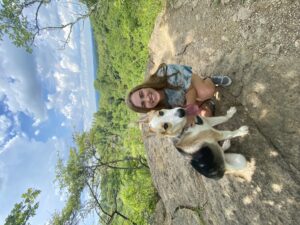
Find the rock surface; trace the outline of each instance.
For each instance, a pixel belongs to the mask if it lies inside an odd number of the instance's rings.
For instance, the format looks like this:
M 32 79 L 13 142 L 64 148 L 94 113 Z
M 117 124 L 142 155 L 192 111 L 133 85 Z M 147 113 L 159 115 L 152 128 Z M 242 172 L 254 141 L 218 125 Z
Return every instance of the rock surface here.
M 234 129 L 247 124 L 250 128 L 250 135 L 232 140 L 232 148 L 228 151 L 243 153 L 249 162 L 249 175 L 247 180 L 227 175 L 219 181 L 209 180 L 196 173 L 174 148 L 169 140 L 156 137 L 147 137 L 147 127 L 143 127 L 145 144 L 148 160 L 154 183 L 161 198 L 153 224 L 158 225 L 190 225 L 194 224 L 219 225 L 262 225 L 266 224 L 287 225 L 296 225 L 300 224 L 300 121 L 300 106 L 299 102 L 300 96 L 300 4 L 298 0 L 243 1 L 223 0 L 218 5 L 215 1 L 181 0 L 171 0 L 167 2 L 165 11 L 158 17 L 149 46 L 151 54 L 149 73 L 153 72 L 161 62 L 192 65 L 194 73 L 204 76 L 209 76 L 216 73 L 229 75 L 233 79 L 233 83 L 229 88 L 219 89 L 216 97 L 218 114 L 225 114 L 229 106 L 237 106 L 238 113 L 228 122 L 217 128 L 222 129 Z

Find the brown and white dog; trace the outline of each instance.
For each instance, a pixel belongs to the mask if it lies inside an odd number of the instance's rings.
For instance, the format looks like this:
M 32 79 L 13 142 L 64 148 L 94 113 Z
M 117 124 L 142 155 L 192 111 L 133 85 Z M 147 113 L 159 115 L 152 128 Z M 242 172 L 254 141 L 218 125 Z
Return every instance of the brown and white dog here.
M 214 129 L 213 126 L 226 122 L 236 113 L 236 107 L 231 107 L 225 116 L 213 117 L 204 117 L 196 116 L 195 120 L 195 125 L 186 127 L 188 111 L 183 108 L 165 109 L 150 113 L 149 120 L 150 131 L 171 138 L 177 150 L 187 158 L 192 166 L 199 172 L 206 177 L 216 179 L 222 178 L 225 173 L 235 173 L 236 171 L 240 171 L 246 168 L 247 164 L 245 157 L 243 155 L 234 153 L 223 153 L 230 147 L 230 143 L 229 139 L 248 134 L 248 126 L 243 126 L 236 130 L 232 131 L 222 131 Z M 226 140 L 221 148 L 218 141 L 221 141 Z

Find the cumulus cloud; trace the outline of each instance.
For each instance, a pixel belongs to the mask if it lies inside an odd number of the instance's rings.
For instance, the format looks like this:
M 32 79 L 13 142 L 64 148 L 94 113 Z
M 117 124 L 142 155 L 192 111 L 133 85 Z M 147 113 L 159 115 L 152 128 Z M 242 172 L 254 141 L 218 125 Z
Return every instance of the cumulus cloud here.
M 4 100 L 10 111 L 14 113 L 23 112 L 35 120 L 39 119 L 43 122 L 47 117 L 46 110 L 42 95 L 41 85 L 37 76 L 35 66 L 34 57 L 25 52 L 23 49 L 13 46 L 7 38 L 4 38 L 5 45 L 1 46 L 0 51 L 0 61 L 1 63 L 0 68 L 2 74 L 0 80 L 0 96 L 5 96 Z
M 74 61 L 70 61 L 72 60 L 67 56 L 62 59 L 60 64 L 61 68 L 69 70 L 69 71 L 74 73 L 78 73 L 80 72 L 78 64 L 77 65 Z
M 3 145 L 8 132 L 8 130 L 11 126 L 12 124 L 11 120 L 4 115 L 0 115 L 0 146 Z
M 6 184 L 7 179 L 7 175 L 4 170 L 4 166 L 2 162 L 0 160 L 0 192 L 2 191 Z

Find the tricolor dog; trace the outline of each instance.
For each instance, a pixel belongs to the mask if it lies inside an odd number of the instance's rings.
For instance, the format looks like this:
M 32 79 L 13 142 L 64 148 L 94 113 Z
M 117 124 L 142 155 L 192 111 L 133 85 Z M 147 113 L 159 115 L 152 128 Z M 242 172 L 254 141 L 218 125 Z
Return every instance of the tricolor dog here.
M 223 152 L 228 149 L 230 145 L 229 139 L 241 136 L 248 134 L 248 126 L 243 126 L 236 130 L 232 131 L 222 131 L 214 129 L 213 126 L 226 122 L 236 113 L 236 107 L 231 107 L 225 116 L 213 117 L 207 117 L 195 116 L 195 125 L 191 126 L 186 126 L 187 122 L 187 117 L 189 114 L 188 109 L 181 108 L 165 109 L 150 113 L 149 120 L 150 131 L 166 136 L 171 138 L 177 150 L 187 158 L 189 159 L 191 165 L 199 172 L 206 177 L 216 179 L 222 178 L 225 173 L 235 173 L 236 171 L 240 171 L 246 168 L 247 164 L 245 157 L 242 154 L 228 153 Z M 218 142 L 226 139 L 222 147 L 220 146 Z

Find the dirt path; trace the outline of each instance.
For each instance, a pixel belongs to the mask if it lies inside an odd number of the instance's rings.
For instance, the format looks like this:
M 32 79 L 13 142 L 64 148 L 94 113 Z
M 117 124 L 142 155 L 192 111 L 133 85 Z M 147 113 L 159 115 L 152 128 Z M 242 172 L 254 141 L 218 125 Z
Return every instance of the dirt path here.
M 158 18 L 149 47 L 151 54 L 150 70 L 154 69 L 162 62 L 192 65 L 195 73 L 208 76 L 217 73 L 230 75 L 234 83 L 228 88 L 220 90 L 217 98 L 219 113 L 224 113 L 232 104 L 238 107 L 238 113 L 232 121 L 222 127 L 232 129 L 244 124 L 250 125 L 250 136 L 233 141 L 232 151 L 243 153 L 251 163 L 254 173 L 250 178 L 250 182 L 243 182 L 231 177 L 227 177 L 217 182 L 205 179 L 197 175 L 180 157 L 167 140 L 158 140 L 154 138 L 145 138 L 145 144 L 153 178 L 162 200 L 166 212 L 162 220 L 167 224 L 214 224 L 219 225 L 240 224 L 300 224 L 299 212 L 300 208 L 300 123 L 300 102 L 300 1 L 294 0 L 244 1 L 222 0 L 219 5 L 210 1 L 184 0 L 173 0 L 168 2 L 165 12 Z

